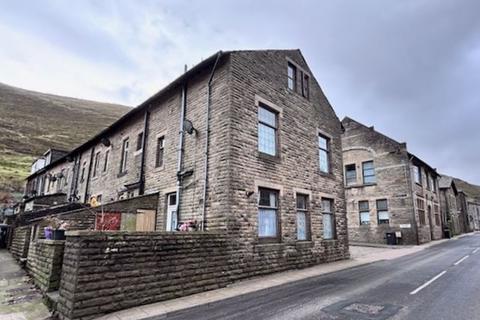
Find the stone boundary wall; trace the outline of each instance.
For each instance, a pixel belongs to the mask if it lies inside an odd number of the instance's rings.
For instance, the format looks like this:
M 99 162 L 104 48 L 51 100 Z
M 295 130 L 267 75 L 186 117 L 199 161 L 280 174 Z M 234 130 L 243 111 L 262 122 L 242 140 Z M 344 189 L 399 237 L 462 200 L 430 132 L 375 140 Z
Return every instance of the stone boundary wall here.
M 27 258 L 29 248 L 31 229 L 28 225 L 24 227 L 18 227 L 14 229 L 13 234 L 10 251 L 16 260 Z
M 349 258 L 348 249 L 336 241 L 324 241 L 316 245 L 312 242 L 299 243 L 295 249 L 282 243 L 270 244 L 247 244 L 239 241 L 236 237 L 221 231 L 177 233 L 167 232 L 126 232 L 73 231 L 67 232 L 60 288 L 60 296 L 57 308 L 60 319 L 91 319 L 114 311 L 170 299 L 219 288 L 238 280 L 285 270 L 306 267 L 321 263 Z
M 27 269 L 33 279 L 35 284 L 44 292 L 58 290 L 60 283 L 61 270 L 63 261 L 64 244 L 65 240 L 40 240 L 40 239 L 30 243 L 27 261 Z
M 213 233 L 101 232 L 74 231 L 67 233 L 60 289 L 60 296 L 57 308 L 60 319 L 91 319 L 100 315 L 122 309 L 188 295 L 225 286 L 230 282 L 231 265 L 229 261 L 232 252 L 225 234 Z

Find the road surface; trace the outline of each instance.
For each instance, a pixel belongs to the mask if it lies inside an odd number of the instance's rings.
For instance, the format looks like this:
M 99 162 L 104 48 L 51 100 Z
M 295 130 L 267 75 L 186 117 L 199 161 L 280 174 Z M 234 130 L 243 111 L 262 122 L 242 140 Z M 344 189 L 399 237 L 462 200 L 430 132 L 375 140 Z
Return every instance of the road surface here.
M 214 319 L 236 319 L 241 320 L 266 319 L 350 319 L 361 320 L 366 319 L 451 320 L 469 320 L 480 319 L 480 235 L 477 234 L 445 242 L 416 253 L 393 260 L 378 262 L 296 282 L 177 312 L 153 319 L 183 320 Z

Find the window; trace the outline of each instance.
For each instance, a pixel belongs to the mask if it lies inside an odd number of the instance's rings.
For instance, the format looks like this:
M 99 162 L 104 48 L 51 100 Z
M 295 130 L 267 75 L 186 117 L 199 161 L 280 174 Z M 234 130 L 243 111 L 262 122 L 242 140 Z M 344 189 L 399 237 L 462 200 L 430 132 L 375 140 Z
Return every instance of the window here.
M 68 184 L 69 169 L 67 168 L 65 173 L 64 180 L 64 186 L 67 186 Z
M 100 158 L 100 152 L 97 152 L 95 155 L 94 162 L 93 173 L 93 177 L 96 177 L 98 172 L 96 171 L 98 171 L 98 167 Z
M 323 224 L 323 228 L 324 240 L 328 240 L 335 239 L 335 222 L 333 210 L 333 200 L 329 199 L 322 198 L 322 208 Z
M 297 240 L 310 240 L 310 218 L 308 212 L 308 205 L 307 207 L 308 200 L 308 196 L 301 194 L 297 194 L 296 198 L 297 218 Z
M 302 92 L 302 96 L 308 99 L 309 97 L 309 76 L 303 72 L 301 72 L 302 78 L 302 82 L 301 80 L 302 88 L 301 86 Z
M 157 139 L 157 143 L 156 162 L 156 167 L 161 167 L 163 166 L 164 158 L 164 141 L 165 141 L 164 137 L 160 137 L 158 138 Z
M 417 198 L 417 208 L 419 219 L 420 224 L 422 225 L 426 225 L 425 210 L 425 208 L 424 204 L 425 204 L 423 199 Z
M 346 184 L 347 186 L 356 184 L 357 179 L 356 170 L 356 166 L 355 164 L 345 165 Z
M 105 155 L 103 170 L 103 172 L 106 172 L 108 167 L 108 163 L 110 150 L 106 150 Z
M 367 201 L 359 201 L 359 213 L 360 225 L 366 225 L 370 224 L 370 217 L 369 202 Z
M 121 160 L 120 173 L 126 172 L 127 168 L 128 158 L 129 142 L 129 138 L 127 138 L 123 141 L 122 150 L 122 155 Z
M 61 188 L 65 185 L 64 180 L 66 180 L 65 173 L 65 168 L 62 168 L 60 174 L 58 177 L 57 187 L 57 191 L 60 192 Z
M 277 113 L 274 112 L 267 108 L 264 104 L 260 103 L 260 105 L 258 108 L 258 149 L 260 152 L 274 156 L 277 154 Z
M 439 207 L 438 205 L 434 205 L 434 212 L 435 222 L 436 226 L 440 226 L 441 224 L 440 214 L 439 211 Z
M 329 139 L 319 134 L 318 139 L 319 157 L 320 171 L 325 173 L 329 173 L 330 171 L 330 143 Z
M 288 88 L 294 91 L 296 91 L 296 87 L 297 71 L 296 67 L 291 63 L 288 63 L 287 72 Z
M 429 175 L 431 189 L 430 190 L 435 193 L 436 191 L 436 183 L 434 177 L 430 175 L 430 177 Z
M 363 183 L 366 184 L 375 183 L 376 181 L 375 173 L 374 162 L 372 161 L 362 162 L 363 178 Z
M 426 177 L 426 186 L 427 190 L 431 190 L 431 178 L 428 174 L 427 172 Z
M 86 166 L 86 162 L 83 162 L 82 170 L 81 173 L 81 177 L 80 182 L 83 182 L 85 177 Z
M 389 224 L 389 220 L 388 203 L 386 199 L 376 200 L 377 212 L 378 220 L 378 224 Z
M 420 167 L 419 167 L 415 165 L 413 166 L 414 178 L 415 183 L 422 184 L 421 181 L 421 172 Z
M 136 151 L 141 150 L 143 146 L 143 132 L 142 132 L 138 134 L 137 139 Z
M 273 190 L 260 188 L 259 191 L 259 203 L 258 226 L 258 236 L 261 238 L 269 238 L 278 237 L 278 192 Z

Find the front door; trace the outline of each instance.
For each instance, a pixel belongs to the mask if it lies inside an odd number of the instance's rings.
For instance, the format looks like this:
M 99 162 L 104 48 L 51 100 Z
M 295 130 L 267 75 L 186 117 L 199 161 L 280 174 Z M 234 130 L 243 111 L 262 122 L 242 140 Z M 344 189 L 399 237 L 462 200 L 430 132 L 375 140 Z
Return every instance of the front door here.
M 177 198 L 176 193 L 171 193 L 167 195 L 167 212 L 166 227 L 166 231 L 175 231 L 177 227 Z

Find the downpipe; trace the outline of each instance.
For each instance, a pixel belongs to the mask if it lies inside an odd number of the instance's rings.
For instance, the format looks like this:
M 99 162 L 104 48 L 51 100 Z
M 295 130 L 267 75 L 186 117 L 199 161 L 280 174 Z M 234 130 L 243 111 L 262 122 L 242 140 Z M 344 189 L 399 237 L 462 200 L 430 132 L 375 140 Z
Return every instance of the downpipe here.
M 215 72 L 217 65 L 219 60 L 222 55 L 222 51 L 219 51 L 218 53 L 213 67 L 211 73 L 207 86 L 207 96 L 206 115 L 205 148 L 204 152 L 205 156 L 204 165 L 204 176 L 203 199 L 202 219 L 201 224 L 201 231 L 205 231 L 205 225 L 206 207 L 207 199 L 208 177 L 208 172 L 209 166 L 208 168 L 209 145 L 210 121 L 211 95 L 211 85 Z

